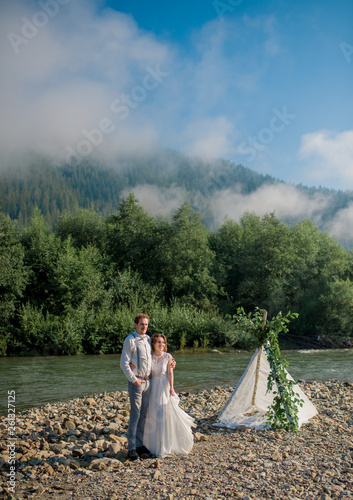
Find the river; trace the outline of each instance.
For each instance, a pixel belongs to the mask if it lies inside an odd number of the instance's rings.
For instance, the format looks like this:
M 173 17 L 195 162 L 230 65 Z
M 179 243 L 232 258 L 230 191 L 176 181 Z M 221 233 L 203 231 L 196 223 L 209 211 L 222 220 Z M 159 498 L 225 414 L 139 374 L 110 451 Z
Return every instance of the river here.
M 0 386 L 0 415 L 7 415 L 8 391 L 16 391 L 16 412 L 29 408 L 41 406 L 47 403 L 61 401 L 104 392 L 127 390 L 127 382 L 119 366 L 120 355 L 94 355 L 88 356 L 20 357 L 0 358 L 0 371 L 1 375 Z M 174 374 L 176 391 L 194 391 L 212 388 L 217 385 L 235 385 L 246 368 L 253 352 L 221 353 L 212 352 L 208 353 L 175 353 L 176 367 Z M 335 350 L 315 350 L 281 351 L 289 365 L 288 370 L 294 379 L 315 380 L 327 380 L 331 378 L 343 381 L 353 382 L 353 349 L 339 349 Z

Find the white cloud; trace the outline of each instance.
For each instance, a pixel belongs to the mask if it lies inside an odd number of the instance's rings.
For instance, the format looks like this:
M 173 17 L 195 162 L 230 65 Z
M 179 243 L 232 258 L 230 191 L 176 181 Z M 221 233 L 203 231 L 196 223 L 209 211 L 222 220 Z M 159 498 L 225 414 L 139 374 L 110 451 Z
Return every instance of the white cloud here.
M 234 138 L 237 134 L 234 130 L 233 125 L 226 117 L 219 117 L 215 119 L 207 119 L 189 124 L 184 133 L 183 138 L 186 152 L 194 156 L 199 156 L 204 159 L 210 159 L 224 157 L 234 154 Z
M 252 212 L 261 217 L 272 212 L 281 220 L 290 220 L 297 221 L 310 218 L 316 225 L 321 225 L 321 216 L 331 203 L 330 198 L 319 193 L 309 196 L 293 185 L 279 183 L 272 185 L 265 185 L 250 194 L 242 194 L 234 189 L 209 190 L 208 196 L 197 193 L 192 194 L 177 185 L 170 188 L 162 188 L 154 185 L 142 184 L 123 192 L 122 196 L 126 198 L 129 192 L 133 192 L 141 205 L 151 216 L 162 216 L 170 219 L 177 209 L 186 201 L 190 203 L 202 212 L 206 209 L 213 214 L 215 228 L 222 225 L 226 217 L 238 222 L 245 212 Z M 342 243 L 346 241 L 351 244 L 350 236 L 353 232 L 353 205 L 339 212 L 324 229 Z M 226 181 L 226 174 L 224 178 L 218 180 L 219 182 Z
M 306 173 L 307 177 L 322 183 L 328 179 L 337 179 L 343 186 L 345 182 L 351 183 L 353 179 L 353 130 L 344 131 L 340 133 L 327 130 L 322 130 L 317 132 L 306 134 L 302 138 L 299 154 L 301 159 L 306 159 L 311 169 Z
M 0 104 L 2 111 L 2 124 L 0 128 L 0 149 L 3 154 L 30 148 L 42 153 L 53 155 L 60 160 L 68 157 L 67 149 L 77 151 L 77 145 L 85 139 L 82 130 L 98 129 L 101 119 L 108 118 L 114 123 L 114 132 L 104 135 L 104 141 L 91 152 L 99 155 L 143 148 L 149 144 L 174 148 L 209 159 L 214 157 L 233 158 L 244 120 L 243 97 L 250 99 L 259 91 L 261 80 L 268 70 L 268 63 L 279 51 L 278 27 L 275 16 L 242 19 L 229 16 L 221 20 L 216 18 L 194 32 L 187 51 L 182 52 L 183 46 L 174 46 L 139 28 L 133 17 L 110 9 L 98 9 L 104 3 L 93 0 L 71 0 L 61 3 L 56 0 L 50 3 L 57 6 L 55 15 L 48 16 L 42 27 L 35 27 L 35 19 L 45 1 L 19 0 L 15 2 L 3 2 L 0 26 L 2 33 L 16 33 L 26 41 L 17 45 L 6 36 L 2 38 L 0 49 L 0 62 L 2 69 L 0 88 Z M 168 75 L 155 81 L 158 85 L 147 90 L 143 83 L 147 73 L 147 68 Z M 24 18 L 33 26 L 36 34 L 23 38 Z M 112 104 L 124 100 L 116 109 L 127 109 L 128 113 L 112 111 Z M 264 53 L 257 50 L 260 45 L 265 47 Z M 252 45 L 248 51 L 248 39 Z
M 42 153 L 54 155 L 61 159 L 67 157 L 66 146 L 74 148 L 85 138 L 81 131 L 97 129 L 102 119 L 108 118 L 114 123 L 114 133 L 106 134 L 101 148 L 93 148 L 95 152 L 135 149 L 147 143 L 156 141 L 156 130 L 151 119 L 143 115 L 145 106 L 157 91 L 162 79 L 160 72 L 166 74 L 165 67 L 170 56 L 168 46 L 157 41 L 153 35 L 140 30 L 133 19 L 129 16 L 109 10 L 97 12 L 94 1 L 75 0 L 59 6 L 56 16 L 44 18 L 35 17 L 41 10 L 37 2 L 20 1 L 2 5 L 1 30 L 5 35 L 1 40 L 0 60 L 2 71 L 0 85 L 0 104 L 2 111 L 2 123 L 0 127 L 0 148 L 3 158 L 21 150 L 33 149 Z M 25 24 L 34 28 L 32 37 L 24 37 L 23 33 L 28 34 Z M 112 110 L 112 104 L 118 100 L 127 100 L 119 106 Z M 43 27 L 35 27 L 37 20 L 42 19 Z M 21 38 L 7 37 L 10 32 Z M 156 73 L 154 78 L 148 71 Z M 15 40 L 25 40 L 21 44 Z
M 187 191 L 177 186 L 170 188 L 160 188 L 154 185 L 143 184 L 135 187 L 135 188 L 127 190 L 122 193 L 122 197 L 126 198 L 129 192 L 133 192 L 139 203 L 152 217 L 159 216 L 170 218 L 173 214 L 185 201 L 188 197 Z
M 346 208 L 339 211 L 337 213 L 327 225 L 325 229 L 333 236 L 342 243 L 349 242 L 350 246 L 351 246 L 353 230 L 353 203 Z
M 284 50 L 281 46 L 281 39 L 278 33 L 277 24 L 277 19 L 275 15 L 271 15 L 267 16 L 260 15 L 251 19 L 249 16 L 244 16 L 244 21 L 251 30 L 255 30 L 259 32 L 263 32 L 263 47 L 266 55 L 270 57 L 276 56 Z
M 106 118 L 112 121 L 114 132 L 105 135 L 99 146 L 93 148 L 92 154 L 103 155 L 146 149 L 149 145 L 173 148 L 208 159 L 218 157 L 236 159 L 258 171 L 274 174 L 276 165 L 280 165 L 281 173 L 293 166 L 292 148 L 285 148 L 287 158 L 279 146 L 292 131 L 288 130 L 256 155 L 256 162 L 250 164 L 249 157 L 237 154 L 237 147 L 267 126 L 273 106 L 282 109 L 286 102 L 267 90 L 268 81 L 275 82 L 272 71 L 287 53 L 286 38 L 280 35 L 283 29 L 276 15 L 238 16 L 225 16 L 222 20 L 215 18 L 193 33 L 186 50 L 184 45 L 174 46 L 139 28 L 132 16 L 100 7 L 105 3 L 97 0 L 68 0 L 62 4 L 56 0 L 51 3 L 59 6 L 58 12 L 20 46 L 17 55 L 7 36 L 10 32 L 22 35 L 24 17 L 31 23 L 45 1 L 19 0 L 1 3 L 0 31 L 5 34 L 0 41 L 0 103 L 2 114 L 0 129 L 0 149 L 2 157 L 15 151 L 31 149 L 63 159 L 67 157 L 67 148 L 75 150 L 85 138 L 83 131 L 97 130 L 101 121 Z M 304 136 L 300 153 L 303 158 L 314 162 L 313 180 L 323 180 L 333 174 L 349 180 L 352 176 L 352 131 L 337 135 L 324 131 Z M 147 68 L 160 69 L 165 75 L 154 89 L 146 89 L 143 84 Z M 128 113 L 112 111 L 112 104 L 123 99 L 127 101 L 114 109 L 127 109 Z M 289 101 L 288 112 L 297 113 Z
M 288 220 L 298 221 L 310 218 L 315 223 L 321 227 L 342 244 L 346 244 L 348 248 L 352 246 L 353 222 L 353 203 L 348 207 L 339 211 L 326 226 L 322 226 L 321 216 L 330 205 L 330 198 L 319 193 L 309 196 L 294 186 L 280 183 L 280 184 L 263 186 L 254 192 L 246 195 L 231 189 L 226 189 L 215 191 L 210 190 L 208 197 L 199 193 L 190 193 L 177 185 L 170 188 L 161 188 L 154 185 L 142 184 L 123 192 L 122 196 L 126 198 L 129 192 L 133 192 L 141 205 L 152 217 L 161 216 L 171 219 L 176 210 L 186 201 L 192 204 L 198 211 L 210 210 L 214 217 L 214 228 L 220 227 L 223 223 L 226 216 L 235 221 L 239 221 L 245 212 L 252 212 L 261 217 L 272 212 L 281 220 Z
M 265 185 L 248 195 L 241 194 L 229 189 L 224 190 L 217 192 L 216 196 L 210 200 L 210 207 L 215 217 L 219 226 L 227 215 L 234 220 L 239 220 L 244 212 L 254 212 L 260 216 L 274 212 L 276 216 L 281 219 L 297 219 L 310 218 L 315 221 L 320 216 L 319 212 L 325 208 L 329 202 L 328 198 L 323 196 L 318 193 L 311 199 L 292 185 L 286 184 L 277 184 L 273 185 Z
M 181 66 L 170 81 L 173 87 L 164 121 L 169 124 L 162 133 L 169 143 L 188 153 L 200 155 L 205 158 L 211 158 L 215 156 L 231 159 L 236 156 L 236 143 L 240 141 L 249 118 L 249 109 L 254 106 L 254 96 L 258 95 L 264 77 L 269 69 L 269 63 L 280 51 L 276 31 L 276 22 L 273 16 L 250 19 L 236 18 L 229 16 L 222 19 L 215 19 L 205 24 L 202 29 L 194 32 L 189 53 L 181 55 Z M 252 110 L 253 115 L 263 118 L 263 108 L 257 106 Z M 179 130 L 174 126 L 180 124 Z

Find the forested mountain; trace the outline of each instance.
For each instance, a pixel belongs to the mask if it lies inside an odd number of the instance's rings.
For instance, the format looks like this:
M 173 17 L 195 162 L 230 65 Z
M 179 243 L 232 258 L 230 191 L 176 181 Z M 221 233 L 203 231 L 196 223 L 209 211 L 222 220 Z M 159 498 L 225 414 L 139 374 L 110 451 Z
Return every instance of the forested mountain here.
M 250 348 L 256 345 L 257 339 L 241 330 L 231 319 L 242 306 L 247 313 L 258 308 L 267 310 L 270 317 L 290 311 L 299 315 L 290 325 L 290 342 L 297 346 L 318 347 L 340 346 L 353 335 L 353 249 L 352 237 L 344 230 L 345 247 L 325 230 L 338 221 L 345 230 L 340 214 L 348 213 L 353 201 L 353 193 L 290 185 L 224 160 L 207 162 L 167 150 L 146 156 L 122 157 L 110 162 L 86 161 L 79 164 L 58 164 L 35 156 L 27 164 L 2 172 L 0 176 L 0 355 L 103 353 L 120 352 L 123 340 L 133 327 L 132 319 L 141 310 L 151 315 L 150 332 L 164 332 L 172 349 L 204 347 Z M 282 216 L 263 209 L 269 198 L 275 200 L 282 202 Z M 239 217 L 232 217 L 232 204 L 235 199 Z M 220 220 L 217 208 L 221 207 L 229 216 Z
M 132 320 L 137 312 L 144 311 L 151 315 L 150 332 L 166 332 L 170 348 L 197 347 L 223 347 L 246 348 L 256 345 L 256 339 L 237 328 L 231 318 L 241 306 L 248 312 L 264 307 L 270 316 L 291 311 L 300 315 L 290 326 L 291 340 L 298 346 L 322 347 L 339 346 L 353 335 L 353 253 L 323 230 L 352 204 L 353 193 L 293 186 L 227 161 L 206 162 L 168 150 L 145 156 L 118 158 L 112 163 L 87 161 L 79 164 L 57 164 L 34 156 L 29 163 L 0 173 L 0 216 L 0 355 L 35 354 L 63 354 L 120 352 L 123 340 L 133 327 Z M 271 212 L 255 213 L 270 197 L 277 199 L 279 194 L 291 208 L 281 218 Z M 217 205 L 231 212 L 233 200 L 237 200 L 239 217 L 217 218 Z M 148 210 L 159 197 L 163 200 L 152 215 Z M 135 191 L 144 197 L 142 201 L 130 191 Z
M 3 212 L 24 226 L 28 223 L 35 207 L 40 209 L 49 225 L 53 227 L 62 212 L 76 208 L 93 208 L 104 217 L 117 211 L 122 196 L 126 197 L 129 190 L 145 185 L 168 191 L 177 188 L 181 191 L 183 198 L 180 202 L 187 201 L 197 211 L 208 228 L 215 228 L 220 225 L 220 221 L 216 220 L 211 201 L 225 191 L 232 194 L 245 197 L 266 186 L 289 186 L 282 182 L 268 175 L 263 175 L 237 164 L 224 160 L 211 161 L 207 162 L 198 158 L 192 158 L 171 150 L 162 150 L 149 155 L 139 156 L 120 157 L 112 161 L 96 161 L 88 160 L 78 164 L 59 164 L 44 158 L 34 156 L 25 164 L 0 172 L 0 199 Z M 336 191 L 323 188 L 310 188 L 300 185 L 294 187 L 304 198 L 306 203 L 311 203 L 311 211 L 279 215 L 280 219 L 286 222 L 311 218 L 321 230 L 326 230 L 339 211 L 348 207 L 353 203 L 353 191 Z M 353 243 L 348 236 L 343 243 L 349 248 Z M 317 206 L 313 206 L 318 198 Z M 256 205 L 253 210 L 256 214 Z
M 110 162 L 86 161 L 79 164 L 59 164 L 51 162 L 47 159 L 36 157 L 31 160 L 28 165 L 15 167 L 0 174 L 0 195 L 3 211 L 13 219 L 18 219 L 22 223 L 29 219 L 35 206 L 40 208 L 49 223 L 55 222 L 62 210 L 69 210 L 77 206 L 84 208 L 94 207 L 104 216 L 117 210 L 121 193 L 128 188 L 132 188 L 142 184 L 154 185 L 163 188 L 170 188 L 176 185 L 182 187 L 190 194 L 220 189 L 220 185 L 238 186 L 244 194 L 255 190 L 264 183 L 273 183 L 278 182 L 269 176 L 265 176 L 230 162 L 222 161 L 208 163 L 196 158 L 189 158 L 179 153 L 167 150 L 143 157 L 137 156 L 122 157 Z M 224 179 L 220 177 L 219 172 L 223 173 Z

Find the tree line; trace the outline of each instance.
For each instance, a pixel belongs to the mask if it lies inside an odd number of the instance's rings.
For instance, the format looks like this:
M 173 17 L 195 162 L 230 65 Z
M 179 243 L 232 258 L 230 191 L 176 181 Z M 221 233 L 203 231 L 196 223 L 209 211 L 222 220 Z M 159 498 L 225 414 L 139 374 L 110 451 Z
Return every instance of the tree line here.
M 155 185 L 161 188 L 170 188 L 176 184 L 184 188 L 194 199 L 196 193 L 219 189 L 223 179 L 214 178 L 213 172 L 220 172 L 226 173 L 227 186 L 237 185 L 245 194 L 253 191 L 264 183 L 276 183 L 275 179 L 255 172 L 234 163 L 222 160 L 205 163 L 202 159 L 191 158 L 170 150 L 164 150 L 141 156 L 120 156 L 113 161 L 84 160 L 78 164 L 53 164 L 53 161 L 34 154 L 30 157 L 28 165 L 14 165 L 9 169 L 0 171 L 0 197 L 3 211 L 20 224 L 27 225 L 36 207 L 40 208 L 48 224 L 53 227 L 63 211 L 73 210 L 77 207 L 88 208 L 94 207 L 104 218 L 118 209 L 120 198 L 124 190 L 133 188 L 142 183 Z M 212 221 L 212 216 L 205 209 L 202 218 Z
M 132 194 L 121 200 L 117 212 L 105 218 L 93 209 L 78 208 L 62 212 L 54 228 L 50 227 L 39 209 L 35 210 L 28 224 L 22 230 L 4 214 L 0 213 L 0 355 L 107 353 L 120 353 L 124 339 L 134 329 L 133 318 L 137 312 L 146 312 L 151 317 L 149 333 L 162 332 L 167 335 L 169 347 L 174 350 L 188 347 L 211 348 L 251 348 L 257 341 L 248 333 L 241 331 L 231 319 L 239 306 L 250 312 L 257 307 L 268 310 L 269 317 L 289 311 L 300 314 L 290 325 L 290 337 L 300 344 L 309 345 L 319 341 L 334 346 L 352 336 L 353 288 L 352 252 L 348 252 L 333 238 L 319 230 L 310 220 L 289 224 L 282 222 L 271 213 L 261 217 L 253 213 L 244 213 L 239 223 L 227 218 L 217 231 L 209 231 L 202 222 L 200 214 L 187 203 L 181 205 L 170 220 L 149 215 Z
M 107 217 L 118 210 L 120 199 L 128 191 L 132 190 L 141 183 L 156 186 L 164 191 L 177 186 L 183 189 L 185 201 L 192 202 L 193 208 L 199 212 L 208 229 L 214 229 L 218 224 L 209 202 L 211 198 L 224 189 L 232 189 L 245 196 L 264 186 L 285 184 L 268 175 L 263 175 L 230 161 L 220 160 L 205 161 L 198 158 L 193 158 L 171 150 L 160 150 L 147 155 L 119 157 L 109 161 L 86 160 L 76 164 L 59 164 L 35 154 L 28 155 L 27 163 L 22 165 L 14 164 L 10 170 L 2 169 L 0 173 L 0 197 L 3 211 L 19 224 L 27 226 L 36 206 L 40 209 L 47 223 L 53 228 L 64 211 L 72 211 L 78 207 L 89 209 L 93 207 L 103 217 Z M 309 188 L 299 185 L 295 187 L 307 198 L 314 201 L 318 198 L 326 201 L 319 210 L 321 228 L 326 227 L 339 211 L 350 206 L 353 200 L 353 191 L 336 191 L 323 188 Z M 348 233 L 343 242 L 347 248 L 353 247 L 353 240 Z

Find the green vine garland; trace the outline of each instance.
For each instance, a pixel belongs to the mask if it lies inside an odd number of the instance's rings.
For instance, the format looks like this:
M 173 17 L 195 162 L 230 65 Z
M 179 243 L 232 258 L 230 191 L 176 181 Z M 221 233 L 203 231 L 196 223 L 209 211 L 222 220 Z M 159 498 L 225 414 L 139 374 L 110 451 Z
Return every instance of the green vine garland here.
M 276 317 L 267 322 L 267 310 L 256 308 L 254 313 L 248 313 L 247 315 L 242 307 L 237 309 L 237 313 L 233 316 L 233 320 L 239 329 L 244 330 L 251 331 L 258 340 L 258 347 L 264 347 L 270 367 L 270 372 L 267 381 L 267 392 L 272 391 L 275 383 L 279 391 L 273 391 L 275 397 L 272 404 L 267 411 L 267 422 L 270 428 L 275 429 L 284 429 L 290 431 L 297 431 L 299 427 L 298 412 L 298 407 L 303 405 L 304 401 L 300 398 L 299 394 L 294 392 L 293 387 L 296 384 L 286 376 L 286 370 L 288 363 L 281 354 L 278 342 L 278 334 L 281 332 L 288 332 L 287 324 L 293 319 L 298 317 L 298 313 L 292 313 L 288 312 L 284 317 L 281 312 Z

